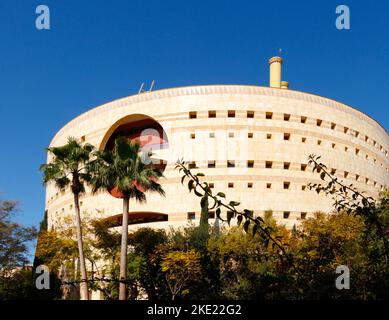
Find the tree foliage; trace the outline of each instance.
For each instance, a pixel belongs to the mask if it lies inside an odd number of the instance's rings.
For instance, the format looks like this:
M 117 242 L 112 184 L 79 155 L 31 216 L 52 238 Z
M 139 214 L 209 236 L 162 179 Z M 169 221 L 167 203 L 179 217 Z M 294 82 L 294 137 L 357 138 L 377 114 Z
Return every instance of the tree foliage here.
M 88 166 L 88 171 L 91 175 L 90 183 L 93 193 L 103 190 L 107 190 L 110 192 L 116 192 L 119 197 L 123 199 L 122 228 L 120 266 L 119 278 L 120 282 L 119 287 L 119 300 L 125 300 L 127 296 L 127 274 L 126 269 L 128 265 L 127 261 L 128 233 L 129 200 L 134 199 L 141 203 L 146 201 L 146 192 L 153 192 L 164 196 L 165 192 L 158 181 L 163 175 L 162 171 L 158 168 L 154 166 L 150 158 L 153 154 L 149 152 L 142 153 L 141 146 L 137 141 L 133 142 L 128 140 L 128 138 L 122 136 L 115 139 L 113 150 L 97 151 L 95 154 L 95 158 Z
M 162 270 L 166 276 L 166 280 L 172 296 L 172 300 L 175 300 L 176 296 L 179 294 L 185 295 L 190 294 L 190 290 L 187 287 L 188 282 L 190 282 L 191 278 L 199 276 L 201 273 L 200 254 L 193 249 L 186 251 L 170 251 L 163 255 L 161 264 Z
M 51 159 L 50 163 L 40 165 L 40 170 L 42 171 L 44 184 L 53 183 L 60 190 L 65 190 L 69 185 L 73 194 L 74 202 L 75 220 L 77 241 L 80 266 L 81 282 L 80 287 L 81 299 L 88 300 L 89 291 L 87 285 L 87 273 L 84 253 L 79 201 L 79 195 L 85 192 L 85 184 L 90 181 L 91 176 L 87 169 L 91 159 L 91 155 L 94 149 L 93 145 L 86 143 L 81 145 L 74 137 L 69 137 L 67 144 L 59 147 L 46 148 Z
M 222 191 L 215 192 L 203 181 L 204 173 L 192 173 L 182 160 L 176 164 L 182 174 L 181 182 L 200 199 L 201 217 L 199 226 L 192 225 L 167 232 L 148 228 L 142 228 L 128 234 L 128 244 L 125 282 L 128 288 L 127 299 L 147 298 L 152 299 L 339 299 L 387 299 L 389 290 L 388 252 L 389 226 L 389 191 L 382 193 L 379 200 L 366 196 L 352 185 L 348 185 L 331 174 L 317 156 L 311 155 L 308 161 L 323 182 L 308 184 L 311 190 L 333 197 L 334 211 L 329 213 L 316 212 L 290 230 L 279 224 L 273 219 L 271 210 L 261 216 L 254 216 L 252 209 L 240 209 L 240 203 L 226 197 Z M 86 239 L 86 257 L 94 268 L 88 279 L 91 288 L 102 291 L 107 299 L 115 299 L 120 295 L 117 289 L 122 235 L 116 231 L 105 221 L 85 221 Z M 74 248 L 74 234 L 65 228 L 61 233 L 44 231 L 40 253 L 54 268 L 59 266 L 58 261 L 73 260 L 76 255 Z M 122 161 L 132 165 L 134 160 L 126 159 L 113 160 L 112 155 L 104 154 L 106 174 L 112 177 L 99 176 L 98 190 L 104 185 L 107 189 L 124 184 L 139 191 L 139 184 L 132 179 L 128 180 L 129 172 L 118 177 L 111 166 L 124 169 Z M 347 266 L 351 273 L 351 290 L 340 290 L 335 287 L 336 267 L 341 265 Z M 215 210 L 217 219 L 222 227 L 212 228 L 209 224 L 209 210 Z M 131 192 L 124 187 L 121 194 L 129 196 Z M 221 217 L 221 209 L 228 211 L 225 219 Z M 231 226 L 232 219 L 236 219 L 236 226 Z M 61 245 L 62 250 L 54 250 Z
M 318 194 L 323 193 L 332 197 L 334 207 L 338 212 L 345 211 L 350 214 L 358 216 L 361 216 L 369 228 L 369 233 L 374 234 L 381 238 L 382 244 L 382 255 L 385 255 L 386 259 L 387 267 L 389 270 L 389 237 L 387 236 L 389 231 L 388 219 L 379 207 L 387 204 L 388 198 L 387 193 L 383 193 L 379 204 L 371 197 L 367 196 L 362 192 L 361 192 L 352 184 L 347 185 L 344 181 L 340 180 L 328 171 L 327 166 L 320 161 L 322 157 L 311 154 L 309 158 L 308 164 L 312 166 L 312 171 L 318 173 L 321 179 L 325 184 L 309 183 L 308 189 L 315 190 Z
M 95 159 L 89 164 L 88 169 L 92 176 L 90 182 L 93 192 L 104 190 L 112 191 L 116 187 L 123 198 L 135 199 L 137 201 L 142 202 L 146 202 L 146 195 L 145 191 L 154 192 L 164 196 L 164 192 L 157 180 L 164 176 L 161 171 L 152 165 L 151 158 L 152 154 L 149 152 L 143 154 L 139 143 L 129 141 L 124 137 L 118 137 L 115 141 L 115 145 L 113 150 L 99 151 L 95 151 Z
M 31 269 L 25 267 L 30 261 L 28 253 L 30 244 L 36 238 L 37 230 L 33 227 L 24 227 L 13 221 L 13 217 L 17 210 L 17 203 L 14 201 L 0 200 L 0 300 L 23 299 L 31 298 L 33 295 L 33 281 Z
M 28 251 L 28 245 L 36 238 L 37 232 L 36 227 L 24 227 L 12 220 L 13 216 L 17 210 L 17 203 L 14 201 L 10 201 L 0 200 L 0 275 L 15 267 L 21 267 L 29 262 Z

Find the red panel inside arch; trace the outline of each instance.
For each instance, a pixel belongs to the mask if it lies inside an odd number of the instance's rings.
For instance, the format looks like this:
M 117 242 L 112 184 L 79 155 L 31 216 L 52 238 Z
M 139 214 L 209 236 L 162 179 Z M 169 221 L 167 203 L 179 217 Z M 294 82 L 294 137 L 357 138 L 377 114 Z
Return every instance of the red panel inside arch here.
M 139 120 L 127 123 L 120 126 L 116 129 L 109 139 L 105 148 L 107 150 L 112 150 L 114 146 L 115 139 L 119 136 L 123 136 L 127 137 L 133 141 L 138 141 L 142 147 L 146 145 L 151 146 L 149 147 L 156 146 L 161 149 L 167 147 L 168 143 L 162 127 L 159 123 L 154 120 L 150 118 Z

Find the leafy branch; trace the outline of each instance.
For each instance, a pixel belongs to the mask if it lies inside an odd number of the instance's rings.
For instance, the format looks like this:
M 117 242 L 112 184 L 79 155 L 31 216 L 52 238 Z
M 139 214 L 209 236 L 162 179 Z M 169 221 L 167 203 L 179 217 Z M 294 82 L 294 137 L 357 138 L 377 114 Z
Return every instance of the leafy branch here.
M 311 153 L 309 156 L 308 164 L 313 167 L 312 171 L 320 174 L 321 180 L 326 181 L 327 185 L 323 185 L 320 183 L 308 183 L 308 189 L 317 191 L 317 194 L 323 193 L 326 195 L 330 195 L 334 201 L 334 206 L 337 211 L 345 211 L 350 214 L 352 213 L 358 216 L 363 217 L 368 224 L 377 228 L 378 233 L 384 244 L 385 254 L 388 265 L 389 265 L 389 245 L 384 226 L 381 222 L 376 212 L 376 205 L 375 200 L 371 197 L 365 196 L 363 192 L 358 191 L 354 185 L 352 184 L 347 185 L 343 180 L 339 180 L 328 170 L 327 166 L 320 161 L 321 157 Z
M 294 269 L 301 279 L 305 279 L 296 266 L 292 254 L 286 251 L 282 243 L 272 236 L 272 228 L 266 225 L 264 220 L 260 217 L 254 217 L 252 210 L 245 209 L 241 210 L 237 208 L 241 202 L 231 201 L 227 203 L 226 196 L 223 192 L 218 192 L 217 194 L 213 194 L 212 190 L 207 182 L 201 182 L 200 178 L 206 176 L 202 173 L 192 173 L 183 160 L 179 160 L 176 164 L 175 168 L 182 172 L 181 183 L 184 184 L 186 178 L 188 178 L 187 186 L 190 193 L 193 189 L 195 195 L 201 198 L 201 207 L 208 203 L 210 197 L 213 201 L 212 206 L 206 209 L 215 211 L 217 218 L 224 222 L 227 222 L 230 226 L 231 218 L 236 217 L 238 226 L 243 225 L 243 229 L 247 234 L 249 231 L 249 227 L 252 226 L 251 234 L 253 235 L 258 234 L 267 240 L 267 243 L 271 242 L 274 247 L 278 248 L 279 257 L 284 260 Z M 221 208 L 227 209 L 227 214 L 226 219 L 221 218 Z M 306 285 L 305 281 L 302 282 Z
M 334 206 L 337 211 L 355 212 L 359 215 L 370 212 L 375 206 L 374 198 L 365 196 L 364 194 L 356 189 L 353 184 L 346 185 L 342 180 L 340 180 L 329 172 L 326 165 L 320 162 L 321 156 L 310 154 L 308 164 L 314 167 L 311 171 L 319 173 L 322 181 L 328 181 L 327 185 L 312 183 L 307 184 L 310 190 L 315 190 L 318 194 L 323 192 L 327 195 L 331 195 L 334 201 Z

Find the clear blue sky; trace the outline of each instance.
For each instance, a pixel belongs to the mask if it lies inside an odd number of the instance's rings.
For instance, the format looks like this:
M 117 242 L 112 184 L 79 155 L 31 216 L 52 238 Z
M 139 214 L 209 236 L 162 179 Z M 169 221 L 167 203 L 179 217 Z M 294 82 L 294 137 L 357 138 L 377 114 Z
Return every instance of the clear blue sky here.
M 156 89 L 178 86 L 202 84 L 249 84 L 268 85 L 267 59 L 276 54 L 279 47 L 283 48 L 284 66 L 284 79 L 290 81 L 291 88 L 327 96 L 351 105 L 375 118 L 388 130 L 389 126 L 388 96 L 389 92 L 389 33 L 387 25 L 389 18 L 389 1 L 341 1 L 351 9 L 351 31 L 340 31 L 335 28 L 335 9 L 339 2 L 330 0 L 314 1 L 244 1 L 203 1 L 77 0 L 0 0 L 0 117 L 1 121 L 0 190 L 2 198 L 20 200 L 21 211 L 16 218 L 25 225 L 38 224 L 44 213 L 44 193 L 38 168 L 45 160 L 45 148 L 58 130 L 72 118 L 93 107 L 114 99 L 136 93 L 141 82 L 156 80 Z M 35 7 L 40 4 L 47 4 L 51 11 L 51 31 L 38 31 L 35 27 Z

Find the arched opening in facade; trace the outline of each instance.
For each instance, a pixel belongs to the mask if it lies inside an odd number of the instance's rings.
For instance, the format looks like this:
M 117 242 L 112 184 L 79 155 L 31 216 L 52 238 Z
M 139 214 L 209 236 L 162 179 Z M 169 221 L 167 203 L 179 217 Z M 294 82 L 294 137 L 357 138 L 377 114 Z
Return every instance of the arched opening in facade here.
M 117 137 L 122 136 L 127 137 L 129 140 L 138 142 L 144 149 L 152 151 L 162 149 L 167 149 L 169 145 L 168 139 L 165 131 L 159 122 L 149 116 L 142 114 L 133 114 L 124 117 L 111 126 L 103 138 L 99 148 L 101 150 L 112 150 L 114 146 L 114 142 Z M 152 157 L 153 165 L 158 168 L 163 172 L 165 170 L 167 163 L 165 160 L 159 159 Z
M 111 126 L 103 138 L 99 148 L 101 150 L 109 150 L 113 148 L 115 139 L 119 136 L 125 136 L 133 141 L 136 140 L 140 143 L 142 147 L 146 145 L 148 146 L 154 146 L 160 149 L 166 149 L 169 145 L 166 133 L 161 125 L 155 119 L 143 114 L 133 114 L 122 118 Z
M 143 114 L 133 114 L 122 118 L 111 126 L 103 138 L 99 148 L 101 150 L 113 150 L 115 139 L 120 136 L 123 136 L 132 141 L 139 143 L 144 150 L 153 152 L 154 150 L 163 149 L 167 149 L 169 146 L 167 135 L 160 123 L 158 123 L 155 119 Z M 168 221 L 168 216 L 166 213 L 162 213 L 143 211 L 129 212 L 129 224 L 137 224 L 164 221 Z M 156 158 L 155 156 L 152 156 L 152 166 L 163 172 L 166 168 L 167 162 L 166 160 Z M 108 222 L 111 227 L 121 225 L 122 214 L 111 216 L 103 220 Z M 122 198 L 120 191 L 119 193 L 116 187 L 108 192 L 116 198 Z

